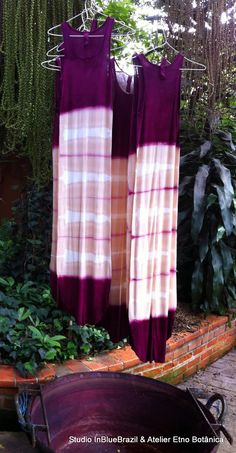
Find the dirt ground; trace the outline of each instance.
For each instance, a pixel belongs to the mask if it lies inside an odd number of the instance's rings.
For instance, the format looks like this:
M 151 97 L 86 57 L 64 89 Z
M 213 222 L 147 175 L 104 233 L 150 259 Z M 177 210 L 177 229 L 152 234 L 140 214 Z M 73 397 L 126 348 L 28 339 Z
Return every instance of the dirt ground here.
M 176 317 L 175 318 L 172 336 L 178 336 L 179 333 L 184 332 L 194 332 L 202 321 L 205 319 L 205 315 L 202 313 L 194 314 L 191 310 L 189 304 L 179 303 L 177 307 Z

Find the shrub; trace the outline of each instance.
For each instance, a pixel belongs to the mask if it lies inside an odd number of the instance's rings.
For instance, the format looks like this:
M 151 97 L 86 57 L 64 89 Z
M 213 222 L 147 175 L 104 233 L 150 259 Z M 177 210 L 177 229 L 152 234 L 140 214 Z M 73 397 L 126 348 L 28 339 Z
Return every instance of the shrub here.
M 235 177 L 236 163 L 235 147 L 230 133 L 219 131 L 210 141 L 206 141 L 199 147 L 181 157 L 180 168 L 178 235 L 178 290 L 180 300 L 191 296 L 192 306 L 195 311 L 199 309 L 207 313 L 212 312 L 222 314 L 236 305 L 236 264 L 235 260 L 236 254 L 236 200 L 235 195 L 236 181 Z
M 23 283 L 16 283 L 12 277 L 6 278 L 0 278 L 0 363 L 9 364 L 14 364 L 21 374 L 25 376 L 35 374 L 38 369 L 46 362 L 58 362 L 68 359 L 73 359 L 84 355 L 91 354 L 116 347 L 119 345 L 111 342 L 108 332 L 104 329 L 93 326 L 78 326 L 73 317 L 58 309 L 51 296 L 50 288 L 44 284 L 34 283 L 30 281 Z

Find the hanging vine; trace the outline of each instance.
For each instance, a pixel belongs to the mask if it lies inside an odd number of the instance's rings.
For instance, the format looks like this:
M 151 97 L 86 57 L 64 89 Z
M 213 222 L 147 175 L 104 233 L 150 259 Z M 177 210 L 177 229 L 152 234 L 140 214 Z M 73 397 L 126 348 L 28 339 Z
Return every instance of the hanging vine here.
M 53 47 L 53 40 L 48 44 L 47 39 L 47 29 L 54 24 L 58 24 L 80 11 L 82 1 L 71 0 L 4 0 L 3 11 L 3 21 L 2 40 L 0 49 L 3 59 L 0 92 L 0 124 L 5 128 L 3 144 L 0 149 L 1 154 L 12 153 L 27 156 L 31 162 L 33 179 L 38 186 L 44 186 L 51 179 L 51 137 L 53 94 L 53 86 L 54 72 L 42 68 L 41 61 L 45 60 L 48 47 Z

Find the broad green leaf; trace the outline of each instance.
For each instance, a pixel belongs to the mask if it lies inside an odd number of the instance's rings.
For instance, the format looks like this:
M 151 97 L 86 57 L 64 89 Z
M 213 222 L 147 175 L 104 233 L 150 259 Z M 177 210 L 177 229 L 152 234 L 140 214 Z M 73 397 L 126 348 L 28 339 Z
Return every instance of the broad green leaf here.
M 228 142 L 229 146 L 230 146 L 232 151 L 235 151 L 235 146 L 232 139 L 232 134 L 230 132 L 226 131 L 218 131 L 218 135 L 219 135 L 221 139 L 227 142 Z
M 233 299 L 235 302 L 236 300 L 236 285 L 234 284 L 229 285 L 231 284 L 227 285 L 227 289 L 229 293 Z
M 218 272 L 222 269 L 222 265 L 223 263 L 220 255 L 217 250 L 215 246 L 214 245 L 211 249 L 212 261 L 212 265 L 214 272 Z M 222 282 L 223 284 L 223 279 Z
M 223 226 L 219 226 L 217 230 L 216 240 L 218 243 L 220 239 L 221 240 L 225 233 L 225 228 Z
M 222 182 L 224 187 L 225 198 L 227 206 L 227 208 L 231 206 L 234 194 L 234 192 L 231 179 L 231 173 L 229 169 L 228 169 L 223 165 L 221 163 L 218 159 L 213 159 L 214 164 L 218 174 L 221 179 Z
M 40 349 L 39 347 L 38 352 L 42 360 L 44 360 L 46 353 L 45 349 L 41 348 Z
M 56 341 L 65 339 L 66 337 L 62 335 L 56 335 L 49 338 L 52 340 L 56 340 Z
M 209 141 L 207 141 L 203 143 L 200 147 L 200 158 L 205 157 L 211 149 L 212 145 L 213 144 Z
M 27 310 L 23 307 L 21 307 L 18 311 L 18 319 L 20 322 L 25 320 L 26 319 L 30 316 L 31 312 L 30 310 Z
M 24 365 L 25 370 L 31 375 L 35 375 L 37 369 L 37 365 L 31 361 L 27 362 L 25 362 Z
M 186 188 L 189 184 L 193 183 L 193 176 L 185 176 L 181 181 L 179 185 L 179 197 L 183 195 L 184 195 L 184 193 L 186 189 Z
M 204 218 L 205 212 L 205 206 L 206 202 L 205 195 L 206 183 L 210 168 L 208 165 L 202 165 L 199 169 L 195 178 L 194 191 L 194 205 L 193 209 L 192 218 L 191 232 L 193 240 L 196 241 L 198 235 L 201 230 Z
M 50 338 L 51 337 L 47 334 L 43 336 L 43 343 L 45 343 L 46 344 Z
M 191 288 L 192 290 L 192 301 L 193 309 L 197 309 L 202 301 L 203 289 L 203 283 L 204 279 L 203 266 L 201 262 L 196 260 L 195 264 L 194 269 L 192 276 Z
M 226 131 L 218 130 L 217 135 L 223 140 L 231 142 L 232 140 L 232 134 L 230 132 Z
M 200 262 L 202 263 L 206 257 L 207 254 L 209 249 L 209 231 L 205 228 L 202 232 L 199 238 L 199 254 Z
M 231 251 L 230 247 L 229 247 L 222 241 L 220 241 L 219 245 L 221 253 L 223 264 L 223 271 L 225 279 L 226 281 L 233 267 L 234 261 Z
M 42 243 L 42 241 L 41 240 L 33 239 L 27 239 L 27 240 L 30 244 L 34 245 L 38 246 L 36 245 L 41 245 Z
M 193 152 L 188 153 L 183 156 L 180 157 L 180 168 L 183 169 L 184 167 L 188 165 L 192 162 L 196 162 L 196 159 L 200 157 L 200 150 L 198 147 L 197 149 L 192 151 Z
M 211 300 L 212 309 L 218 309 L 222 296 L 222 292 L 224 284 L 223 267 L 223 262 L 221 256 L 218 252 L 215 246 L 213 246 L 211 250 L 212 260 L 213 273 L 212 288 L 212 302 Z
M 59 347 L 61 346 L 59 342 L 51 339 L 46 339 L 48 340 L 44 341 L 44 345 L 45 344 L 52 347 Z
M 42 334 L 36 327 L 32 326 L 28 326 L 29 330 L 32 332 L 33 336 L 33 338 L 38 339 L 41 341 L 45 340 L 44 339 L 44 336 Z
M 233 268 L 234 277 L 236 280 L 236 261 L 234 261 Z
M 215 212 L 211 212 L 209 217 L 208 220 L 208 226 L 210 229 L 211 241 L 211 245 L 217 244 L 215 243 L 217 242 L 216 240 L 218 227 L 222 225 L 222 221 L 219 220 L 219 216 L 217 212 L 213 211 Z
M 91 345 L 89 344 L 83 344 L 80 346 L 80 350 L 85 354 L 89 354 L 89 353 L 91 350 Z
M 8 285 L 9 287 L 8 281 L 5 279 L 1 277 L 0 278 L 0 284 L 7 287 Z
M 52 349 L 46 353 L 44 358 L 46 359 L 44 360 L 52 360 L 56 357 L 57 353 L 56 350 Z
M 236 157 L 233 153 L 225 152 L 226 158 L 227 156 L 228 163 L 232 165 L 236 165 Z
M 12 287 L 14 286 L 15 282 L 14 278 L 10 277 L 7 278 L 8 284 L 11 288 Z
M 229 236 L 232 232 L 234 224 L 234 220 L 233 213 L 231 209 L 228 205 L 226 198 L 225 193 L 223 186 L 220 186 L 216 184 L 213 184 L 213 186 L 216 190 L 218 195 L 219 203 L 221 211 L 222 218 L 226 232 L 226 235 Z
M 215 194 L 211 193 L 210 193 L 207 198 L 206 206 L 206 210 L 207 209 L 214 204 L 217 200 L 217 196 Z

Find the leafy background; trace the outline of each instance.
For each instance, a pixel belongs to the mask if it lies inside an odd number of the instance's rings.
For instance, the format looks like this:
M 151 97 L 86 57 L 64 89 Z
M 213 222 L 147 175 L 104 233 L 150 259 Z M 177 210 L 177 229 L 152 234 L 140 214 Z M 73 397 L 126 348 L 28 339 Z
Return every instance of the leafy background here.
M 212 312 L 222 314 L 236 306 L 235 280 L 236 274 L 235 258 L 236 250 L 236 203 L 235 196 L 236 182 L 235 175 L 236 163 L 235 146 L 230 132 L 218 131 L 213 137 L 192 151 L 187 153 L 181 157 L 180 166 L 179 206 L 178 227 L 178 286 L 179 298 L 192 300 L 192 306 L 194 310 L 201 310 L 207 313 Z

